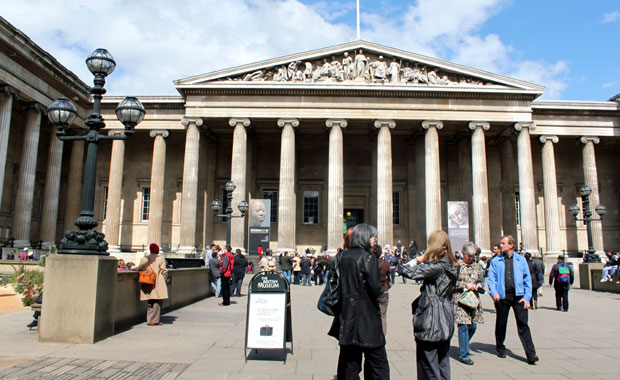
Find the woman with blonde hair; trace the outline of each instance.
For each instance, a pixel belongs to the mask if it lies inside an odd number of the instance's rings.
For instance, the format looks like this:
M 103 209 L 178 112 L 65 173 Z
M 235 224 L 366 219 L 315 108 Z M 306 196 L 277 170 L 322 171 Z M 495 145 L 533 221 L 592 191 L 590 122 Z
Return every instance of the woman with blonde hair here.
M 417 378 L 422 380 L 431 379 L 450 379 L 450 369 L 449 358 L 450 340 L 454 332 L 454 320 L 452 298 L 458 276 L 458 266 L 450 245 L 449 237 L 444 231 L 438 230 L 431 233 L 428 239 L 427 249 L 424 255 L 412 261 L 407 265 L 398 267 L 400 274 L 414 280 L 422 280 L 421 295 L 412 304 L 414 333 L 416 345 Z

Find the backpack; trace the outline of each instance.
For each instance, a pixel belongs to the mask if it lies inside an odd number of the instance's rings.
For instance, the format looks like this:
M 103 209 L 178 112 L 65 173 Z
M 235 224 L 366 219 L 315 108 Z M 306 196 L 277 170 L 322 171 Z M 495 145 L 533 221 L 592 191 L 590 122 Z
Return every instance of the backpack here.
M 558 266 L 558 276 L 557 281 L 558 283 L 563 285 L 570 284 L 570 270 L 568 266 L 564 265 L 560 266 Z

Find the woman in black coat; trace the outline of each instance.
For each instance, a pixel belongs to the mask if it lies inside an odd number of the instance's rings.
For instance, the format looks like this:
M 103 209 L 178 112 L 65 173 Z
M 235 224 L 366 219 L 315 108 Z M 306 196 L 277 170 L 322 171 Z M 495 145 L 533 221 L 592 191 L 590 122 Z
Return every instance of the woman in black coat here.
M 449 358 L 450 340 L 454 332 L 454 320 L 452 298 L 458 276 L 458 269 L 456 260 L 450 246 L 448 235 L 443 231 L 438 230 L 431 233 L 428 240 L 428 247 L 425 254 L 408 265 L 399 267 L 399 273 L 414 280 L 422 280 L 421 294 L 419 298 L 414 301 L 414 316 L 413 321 L 416 346 L 417 378 L 421 380 L 432 379 L 450 379 L 450 369 Z
M 362 353 L 365 358 L 364 371 L 365 379 L 389 379 L 389 365 L 385 348 L 385 338 L 382 328 L 380 312 L 377 300 L 383 293 L 383 287 L 380 281 L 377 259 L 370 251 L 371 247 L 376 244 L 377 236 L 377 229 L 367 224 L 359 224 L 353 230 L 349 245 L 349 249 L 338 254 L 332 262 L 331 273 L 337 273 L 340 290 L 339 311 L 335 317 L 328 335 L 338 338 L 340 349 L 337 373 L 338 380 L 359 379 L 359 374 L 362 368 Z
M 231 292 L 233 297 L 236 290 L 237 297 L 241 297 L 241 289 L 246 270 L 248 263 L 246 258 L 242 253 L 240 249 L 236 249 L 236 254 L 234 258 L 232 274 L 233 276 L 233 288 Z

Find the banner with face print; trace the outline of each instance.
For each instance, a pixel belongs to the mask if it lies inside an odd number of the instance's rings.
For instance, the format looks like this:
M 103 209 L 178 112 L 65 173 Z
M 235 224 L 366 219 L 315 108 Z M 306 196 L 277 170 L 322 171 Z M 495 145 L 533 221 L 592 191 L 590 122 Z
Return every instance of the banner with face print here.
M 249 218 L 250 216 L 249 225 L 251 227 L 270 227 L 271 213 L 271 199 L 251 199 L 249 203 Z
M 464 201 L 448 201 L 448 234 L 450 239 L 450 243 L 453 251 L 461 250 L 463 244 L 469 241 L 469 219 L 468 202 Z

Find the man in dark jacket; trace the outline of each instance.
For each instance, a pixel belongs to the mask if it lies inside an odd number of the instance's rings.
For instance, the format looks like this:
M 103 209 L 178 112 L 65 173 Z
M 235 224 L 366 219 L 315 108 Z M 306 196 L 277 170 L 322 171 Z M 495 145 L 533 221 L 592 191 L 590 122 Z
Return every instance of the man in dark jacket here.
M 219 303 L 220 306 L 226 306 L 230 305 L 231 281 L 232 272 L 234 264 L 234 258 L 231 252 L 231 247 L 227 246 L 223 255 L 222 260 L 220 265 L 221 283 L 221 294 L 223 299 L 222 303 Z
M 240 249 L 237 249 L 234 258 L 233 269 L 232 273 L 234 286 L 233 285 L 232 296 L 241 297 L 241 291 L 242 285 L 245 275 L 246 270 L 248 265 L 248 261 L 242 253 Z
M 307 254 L 306 255 L 305 253 L 300 262 L 302 277 L 302 282 L 303 286 L 312 286 L 311 281 L 312 267 L 311 262 Z
M 556 309 L 567 312 L 569 307 L 568 294 L 570 287 L 574 281 L 574 271 L 572 265 L 565 263 L 565 259 L 563 255 L 559 255 L 557 263 L 552 268 L 549 277 L 549 286 L 553 285 L 555 290 L 556 305 Z
M 291 280 L 292 260 L 288 253 L 288 251 L 284 251 L 280 256 L 279 259 L 279 263 L 284 276 L 289 282 L 290 284 Z
M 383 333 L 380 313 L 377 298 L 383 294 L 383 287 L 380 281 L 377 258 L 369 251 L 376 242 L 377 229 L 367 224 L 359 224 L 354 229 L 351 235 L 349 249 L 341 252 L 334 259 L 330 270 L 338 274 L 338 281 L 341 297 L 339 304 L 340 310 L 335 317 L 328 334 L 338 339 L 340 346 L 337 375 L 338 379 L 357 379 L 361 370 L 362 354 L 365 358 L 364 371 L 366 379 L 389 379 L 389 365 L 385 348 L 385 337 Z

